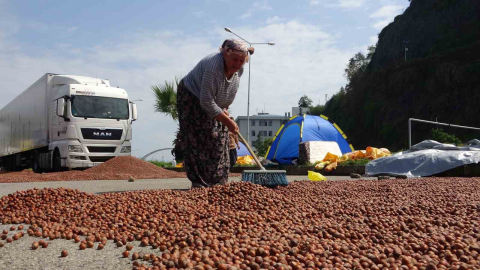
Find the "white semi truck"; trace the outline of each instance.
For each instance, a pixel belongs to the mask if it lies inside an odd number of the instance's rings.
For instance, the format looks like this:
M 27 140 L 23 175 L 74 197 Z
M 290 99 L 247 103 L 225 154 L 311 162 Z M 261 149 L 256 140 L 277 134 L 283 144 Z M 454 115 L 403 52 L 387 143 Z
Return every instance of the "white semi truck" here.
M 47 73 L 7 105 L 0 110 L 0 166 L 10 171 L 16 171 L 26 168 L 32 168 L 35 172 L 50 171 L 59 171 L 67 169 L 86 168 L 95 166 L 117 156 L 131 156 L 132 124 L 137 118 L 137 109 L 135 104 L 130 101 L 125 90 L 117 87 L 111 87 L 108 80 L 72 75 L 62 75 Z

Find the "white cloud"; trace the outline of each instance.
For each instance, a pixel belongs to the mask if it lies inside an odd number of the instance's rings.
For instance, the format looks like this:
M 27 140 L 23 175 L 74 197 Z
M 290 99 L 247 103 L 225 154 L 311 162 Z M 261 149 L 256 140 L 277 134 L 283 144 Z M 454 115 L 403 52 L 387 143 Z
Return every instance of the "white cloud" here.
M 399 5 L 388 5 L 382 7 L 369 16 L 370 18 L 377 19 L 377 21 L 371 26 L 374 28 L 378 30 L 382 29 L 386 26 L 393 21 L 393 19 L 403 11 L 404 7 Z
M 270 10 L 272 9 L 270 5 L 269 6 L 267 1 L 256 1 L 258 2 L 254 2 L 249 8 L 248 11 L 241 15 L 240 17 L 241 19 L 245 19 L 250 17 L 258 10 Z
M 249 17 L 251 17 L 252 13 L 253 12 L 248 12 L 243 14 L 239 17 L 242 19 L 245 19 Z
M 371 17 L 369 18 L 392 18 L 399 14 L 403 7 L 404 6 L 396 5 L 388 5 L 382 7 L 369 16 Z
M 378 41 L 378 36 L 371 36 L 370 35 L 369 40 L 370 45 L 375 45 Z
M 201 19 L 199 18 L 203 18 L 206 14 L 205 12 L 200 10 L 201 11 L 197 11 L 193 12 L 193 13 L 195 17 Z
M 383 19 L 385 20 L 378 21 L 375 23 L 374 23 L 372 27 L 378 30 L 381 30 L 382 29 L 390 23 L 393 21 L 390 19 Z
M 270 10 L 272 9 L 270 5 L 268 5 L 267 1 L 262 1 L 260 2 L 255 2 L 252 4 L 252 8 L 255 9 L 266 10 Z
M 344 51 L 335 47 L 336 36 L 326 32 L 314 25 L 303 24 L 296 21 L 271 25 L 258 29 L 238 29 L 238 32 L 248 33 L 255 42 L 265 42 L 272 41 L 276 42 L 276 46 L 260 45 L 255 47 L 256 53 L 252 56 L 251 87 L 251 104 L 250 111 L 255 112 L 257 108 L 261 110 L 266 100 L 266 108 L 269 113 L 282 115 L 286 112 L 291 111 L 291 107 L 295 106 L 301 95 L 306 94 L 314 100 L 323 100 L 325 94 L 334 94 L 345 82 L 343 71 L 348 60 L 358 50 Z M 247 100 L 247 86 L 243 83 L 233 107 L 233 115 L 245 115 Z M 247 76 L 244 80 L 248 80 Z
M 78 31 L 78 27 L 70 27 L 66 28 L 67 32 L 72 33 L 76 31 L 77 29 Z
M 17 48 L 13 50 L 0 50 L 0 86 L 1 92 L 0 109 L 46 72 L 91 76 L 110 79 L 112 86 L 119 86 L 126 89 L 132 99 L 142 98 L 146 101 L 138 102 L 139 120 L 134 123 L 133 144 L 135 155 L 140 156 L 156 149 L 171 147 L 176 125 L 170 118 L 153 111 L 154 101 L 150 86 L 172 80 L 176 76 L 186 75 L 196 64 L 202 58 L 208 54 L 216 52 L 223 39 L 232 36 L 221 28 L 209 33 L 186 34 L 180 31 L 166 31 L 158 32 L 148 31 L 126 32 L 124 36 L 114 35 L 109 39 L 92 47 L 79 47 L 75 44 L 56 44 L 55 54 L 51 54 L 47 51 L 37 51 L 33 55 L 20 44 L 12 39 L 15 31 L 6 32 L 1 25 L 0 30 L 0 44 L 10 44 L 9 48 Z M 293 20 L 286 22 L 276 22 L 260 28 L 238 27 L 234 31 L 253 42 L 276 41 L 276 46 L 258 45 L 251 60 L 251 100 L 250 113 L 261 110 L 266 102 L 266 108 L 269 113 L 282 115 L 295 106 L 301 95 L 306 94 L 313 100 L 324 100 L 325 94 L 333 95 L 345 82 L 343 71 L 348 60 L 359 49 L 343 50 L 336 47 L 337 33 L 329 33 L 317 26 L 306 24 Z M 231 108 L 234 116 L 246 115 L 248 72 L 245 72 L 237 97 Z M 156 158 L 171 159 L 170 153 L 159 153 Z
M 317 0 L 312 0 L 308 3 L 312 6 L 319 6 L 330 8 L 352 9 L 363 7 L 364 7 L 367 2 L 367 0 L 321 0 L 323 1 Z
M 74 26 L 67 26 L 49 25 L 41 22 L 35 21 L 29 21 L 25 23 L 25 27 L 29 28 L 37 32 L 43 32 L 55 30 L 59 32 L 64 34 L 66 33 L 71 34 L 78 30 L 78 27 Z
M 367 0 L 339 0 L 339 6 L 343 8 L 358 8 L 364 5 L 366 1 Z
M 284 19 L 279 18 L 281 17 L 275 16 L 273 17 L 269 17 L 266 21 L 267 24 L 271 24 L 278 23 L 284 21 Z

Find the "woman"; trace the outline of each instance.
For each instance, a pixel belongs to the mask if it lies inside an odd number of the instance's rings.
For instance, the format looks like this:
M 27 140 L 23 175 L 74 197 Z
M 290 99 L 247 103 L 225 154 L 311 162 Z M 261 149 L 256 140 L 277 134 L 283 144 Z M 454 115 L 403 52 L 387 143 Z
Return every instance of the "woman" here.
M 243 66 L 248 60 L 248 53 L 253 54 L 254 48 L 248 48 L 245 42 L 235 39 L 227 39 L 220 48 L 220 52 L 209 55 L 200 61 L 191 72 L 180 81 L 177 91 L 177 106 L 180 128 L 179 134 L 184 148 L 184 166 L 188 177 L 192 184 L 192 188 L 199 187 L 208 187 L 218 184 L 224 184 L 228 181 L 229 166 L 229 139 L 228 132 L 238 133 L 238 125 L 227 116 L 226 109 L 234 101 L 239 85 L 240 78 L 243 73 Z

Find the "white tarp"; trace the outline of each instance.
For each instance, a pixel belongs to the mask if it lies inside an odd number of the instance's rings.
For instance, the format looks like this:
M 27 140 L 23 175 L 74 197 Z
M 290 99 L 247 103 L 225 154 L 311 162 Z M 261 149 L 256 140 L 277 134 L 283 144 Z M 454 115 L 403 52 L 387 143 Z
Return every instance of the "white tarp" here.
M 391 156 L 377 159 L 370 161 L 366 166 L 366 174 L 370 176 L 381 175 L 405 175 L 410 178 L 434 175 L 463 165 L 480 163 L 480 141 L 475 139 L 467 143 L 468 146 L 463 147 L 459 147 L 449 144 L 444 144 L 431 140 L 424 141 L 411 147 L 411 150 L 401 152 Z

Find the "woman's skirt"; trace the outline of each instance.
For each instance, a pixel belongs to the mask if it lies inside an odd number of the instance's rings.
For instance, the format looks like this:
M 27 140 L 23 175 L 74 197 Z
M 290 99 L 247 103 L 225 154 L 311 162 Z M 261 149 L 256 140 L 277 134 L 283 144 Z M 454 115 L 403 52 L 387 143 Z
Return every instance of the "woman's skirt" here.
M 192 187 L 209 187 L 218 184 L 224 184 L 228 181 L 229 167 L 229 145 L 228 128 L 219 121 L 211 117 L 201 108 L 199 99 L 187 89 L 184 86 L 183 81 L 181 81 L 177 90 L 177 108 L 180 127 L 179 135 L 184 148 L 184 165 L 187 176 L 192 183 Z

